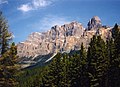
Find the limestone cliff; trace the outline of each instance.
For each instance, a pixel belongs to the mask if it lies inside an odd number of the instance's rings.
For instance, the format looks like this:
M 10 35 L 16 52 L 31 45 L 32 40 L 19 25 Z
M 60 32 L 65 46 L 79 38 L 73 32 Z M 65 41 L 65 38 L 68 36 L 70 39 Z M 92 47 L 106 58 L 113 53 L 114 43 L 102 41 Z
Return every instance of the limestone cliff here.
M 101 21 L 99 17 L 95 16 L 88 22 L 88 27 L 86 28 L 83 27 L 82 24 L 75 21 L 68 24 L 63 24 L 65 25 L 59 26 L 57 25 L 52 27 L 51 29 L 46 32 L 41 33 L 39 32 L 35 32 L 29 35 L 27 40 L 23 42 L 21 42 L 17 45 L 18 49 L 18 53 L 19 57 L 28 57 L 32 56 L 33 57 L 32 59 L 33 61 L 35 57 L 39 55 L 46 55 L 51 53 L 55 53 L 59 51 L 62 52 L 69 52 L 71 50 L 76 50 L 80 49 L 80 46 L 82 42 L 86 48 L 89 46 L 89 43 L 93 35 L 101 35 L 101 37 L 105 40 L 111 37 L 111 28 L 109 27 L 103 27 Z

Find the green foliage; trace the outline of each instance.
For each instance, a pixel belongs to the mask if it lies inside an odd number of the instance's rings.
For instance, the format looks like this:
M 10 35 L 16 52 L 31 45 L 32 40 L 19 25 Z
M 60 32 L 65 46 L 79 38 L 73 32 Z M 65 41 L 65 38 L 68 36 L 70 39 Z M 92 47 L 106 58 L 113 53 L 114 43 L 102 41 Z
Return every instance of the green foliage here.
M 7 23 L 5 19 L 2 14 L 2 12 L 0 12 L 0 87 L 15 87 L 18 83 L 15 78 L 15 72 L 16 72 L 18 67 L 16 63 L 18 62 L 16 62 L 17 56 L 17 48 L 13 42 L 11 46 L 10 43 L 11 37 L 11 33 L 9 32 Z
M 79 84 L 80 86 L 80 79 L 81 73 L 79 73 L 80 71 L 81 66 L 80 63 L 80 54 L 75 54 L 71 56 L 69 54 L 65 53 L 64 54 L 58 53 L 54 58 L 52 62 L 49 65 L 42 69 L 43 68 L 38 68 L 30 70 L 26 70 L 22 73 L 17 76 L 19 76 L 18 78 L 20 82 L 20 84 L 23 84 L 19 86 L 22 87 L 31 87 L 35 86 L 46 87 L 70 87 L 77 86 Z M 81 56 L 81 60 L 85 61 L 82 58 Z M 82 49 L 81 52 L 82 54 Z M 41 72 L 41 76 L 40 74 Z
M 114 31 L 114 36 L 115 34 L 114 38 L 115 50 L 115 57 L 114 62 L 116 63 L 116 67 L 119 67 L 120 65 L 120 29 L 117 24 L 114 26 L 115 33 Z
M 0 13 L 0 53 L 3 54 L 7 51 L 9 47 L 9 43 L 11 39 L 11 34 L 8 29 L 8 25 L 7 22 L 3 16 L 1 11 Z
M 109 77 L 108 81 L 109 87 L 119 87 L 120 85 L 120 79 L 119 81 L 120 77 L 120 29 L 116 23 L 115 26 L 114 25 L 112 36 L 113 36 L 113 40 L 110 41 L 110 45 L 112 46 L 109 46 L 110 50 L 109 52 L 110 56 L 110 65 L 108 73 L 108 77 Z
M 107 52 L 105 43 L 101 38 L 100 36 L 94 36 L 91 41 L 90 46 L 88 50 L 88 56 L 87 54 L 88 60 L 88 71 L 90 82 L 90 86 L 92 87 L 96 87 L 100 86 L 100 87 L 104 86 L 104 81 L 103 83 L 104 76 L 107 70 L 108 66 L 108 59 L 107 55 L 106 51 Z
M 17 74 L 17 79 L 19 82 L 20 83 L 18 87 L 38 87 L 36 86 L 40 87 L 40 86 L 42 82 L 43 73 L 44 74 L 46 74 L 46 72 L 45 72 L 47 68 L 47 66 L 43 67 L 37 67 L 33 69 L 20 70 L 22 71 L 18 73 Z
M 58 87 L 58 85 L 61 87 L 67 86 L 68 87 L 70 86 L 70 82 L 69 78 L 68 74 L 69 76 L 68 72 L 69 74 L 69 69 L 68 71 L 69 67 L 68 68 L 69 61 L 66 59 L 68 59 L 68 55 L 66 54 L 62 56 L 61 53 L 58 53 L 55 57 L 52 62 L 49 66 L 47 72 L 47 73 L 48 74 L 44 75 L 43 80 L 44 84 L 42 84 L 46 87 Z
M 79 79 L 80 83 L 79 81 L 80 87 L 87 87 L 88 86 L 87 82 L 88 84 L 88 80 L 87 67 L 87 53 L 83 45 L 83 43 L 81 44 L 80 57 L 80 81 Z

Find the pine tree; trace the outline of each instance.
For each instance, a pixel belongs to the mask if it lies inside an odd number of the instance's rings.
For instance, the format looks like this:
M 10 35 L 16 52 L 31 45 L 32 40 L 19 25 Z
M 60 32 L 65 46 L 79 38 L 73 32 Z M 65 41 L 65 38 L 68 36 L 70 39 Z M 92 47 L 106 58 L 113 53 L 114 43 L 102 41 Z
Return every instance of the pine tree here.
M 71 71 L 69 69 L 69 65 L 70 63 L 68 54 L 63 54 L 62 61 L 61 62 L 62 68 L 62 72 L 60 73 L 62 78 L 61 81 L 61 87 L 70 87 L 71 86 L 70 82 L 71 83 L 70 73 Z
M 86 51 L 83 45 L 83 43 L 81 44 L 80 57 L 80 80 L 79 80 L 80 82 L 80 86 L 82 87 L 86 87 L 88 82 L 86 81 L 88 80 L 87 77 L 87 58 Z
M 69 66 L 70 70 L 68 71 L 70 71 L 71 85 L 73 87 L 83 87 L 87 86 L 87 82 L 86 84 L 87 80 L 86 73 L 87 75 L 86 68 L 86 63 L 87 65 L 86 57 L 86 53 L 85 49 L 83 45 L 83 42 L 81 45 L 81 49 L 79 54 L 77 53 L 76 53 L 68 59 L 71 59 L 69 60 L 70 62 Z
M 120 29 L 116 23 L 113 30 L 116 32 L 114 32 L 114 36 L 115 50 L 115 59 L 114 59 L 116 67 L 119 67 L 120 63 Z
M 114 59 L 115 57 L 115 44 L 113 38 L 112 38 L 108 40 L 107 43 L 107 49 L 109 60 L 109 65 L 110 63 L 109 67 L 111 67 Z
M 0 51 L 1 55 L 5 53 L 9 48 L 9 43 L 11 39 L 11 34 L 8 29 L 7 21 L 5 19 L 2 14 L 2 12 L 0 12 Z
M 80 83 L 80 55 L 76 53 L 72 56 L 70 56 L 69 61 L 70 62 L 69 67 L 69 72 L 70 70 L 69 76 L 71 79 L 71 87 L 79 87 Z
M 96 44 L 97 40 L 96 42 L 96 36 L 93 36 L 92 40 L 91 38 L 90 47 L 88 49 L 87 58 L 88 64 L 88 68 L 87 69 L 89 70 L 87 70 L 89 77 L 89 87 L 93 87 L 91 86 L 95 87 L 93 86 L 100 83 L 97 83 L 97 79 L 95 77 L 95 72 L 96 74 L 95 69 L 96 60 L 95 56 L 92 55 L 95 55 L 96 49 Z M 94 84 L 93 82 L 94 80 Z M 95 83 L 95 81 L 96 81 L 96 82 Z
M 17 53 L 17 49 L 14 43 L 10 46 L 10 41 L 12 36 L 13 35 L 9 32 L 7 23 L 5 19 L 2 14 L 2 12 L 0 12 L 0 87 L 12 87 L 16 86 L 17 83 L 14 77 L 16 69 L 16 65 L 14 64 L 16 64 L 16 60 L 17 56 L 16 57 Z
M 109 58 L 110 56 L 110 61 L 109 76 L 109 84 L 108 82 L 109 86 L 110 87 L 119 87 L 120 85 L 120 79 L 119 81 L 120 77 L 120 29 L 116 23 L 113 29 L 112 34 L 114 40 L 114 44 L 115 45 L 111 46 L 115 48 L 112 48 L 112 55 L 111 53 L 112 57 L 110 55 Z M 112 42 L 111 43 L 112 45 Z
M 43 78 L 43 82 L 44 82 L 43 86 L 48 87 L 59 87 L 57 86 L 61 87 L 61 78 L 62 80 L 61 74 L 62 70 L 61 61 L 61 56 L 62 58 L 61 53 L 58 53 L 55 57 L 52 62 L 49 66 L 47 72 L 47 73 Z
M 107 70 L 106 74 L 105 78 L 106 76 L 105 81 L 105 87 L 112 87 L 111 84 L 112 83 L 111 80 L 112 79 L 111 76 L 112 72 L 111 74 L 111 68 L 113 60 L 115 56 L 115 45 L 113 39 L 114 38 L 111 38 L 107 40 L 106 43 L 107 47 L 108 59 L 109 64 L 108 67 L 108 72 Z
M 91 38 L 90 46 L 88 50 L 88 56 L 87 54 L 88 59 L 87 57 L 88 61 L 88 70 L 90 87 L 104 87 L 105 84 L 103 80 L 104 80 L 104 77 L 108 67 L 107 53 L 105 52 L 107 52 L 106 49 L 105 43 L 101 38 L 100 36 L 93 36 L 92 40 Z

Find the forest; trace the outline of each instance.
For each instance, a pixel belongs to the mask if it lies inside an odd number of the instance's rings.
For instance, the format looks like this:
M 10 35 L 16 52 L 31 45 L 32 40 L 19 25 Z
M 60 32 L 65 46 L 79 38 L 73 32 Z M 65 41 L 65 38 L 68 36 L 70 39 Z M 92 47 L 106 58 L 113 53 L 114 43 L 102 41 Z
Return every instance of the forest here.
M 41 67 L 37 67 L 30 69 L 21 69 L 18 63 L 19 59 L 17 55 L 17 48 L 16 44 L 12 41 L 12 34 L 9 30 L 8 24 L 1 11 L 0 14 L 0 87 L 120 87 L 120 37 L 120 28 L 116 23 L 114 26 L 112 30 L 112 38 L 108 38 L 105 42 L 100 35 L 94 35 L 89 44 L 88 50 L 84 48 L 84 44 L 81 45 L 80 51 L 73 54 L 69 53 L 58 53 L 48 65 Z

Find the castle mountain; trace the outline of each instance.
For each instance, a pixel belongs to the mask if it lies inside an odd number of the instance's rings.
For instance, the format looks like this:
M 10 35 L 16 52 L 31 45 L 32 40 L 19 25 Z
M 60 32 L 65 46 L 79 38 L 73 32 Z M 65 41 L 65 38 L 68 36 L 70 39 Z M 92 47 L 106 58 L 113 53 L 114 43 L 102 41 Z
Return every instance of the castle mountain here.
M 112 37 L 111 36 L 112 28 L 107 26 L 103 26 L 99 17 L 98 16 L 94 16 L 94 17 L 90 19 L 87 25 L 87 28 L 84 28 L 82 24 L 78 22 L 75 21 L 68 24 L 65 24 L 61 26 L 56 25 L 52 27 L 51 28 L 51 29 L 46 32 L 41 32 L 43 33 L 37 32 L 35 32 L 29 35 L 26 41 L 18 43 L 17 48 L 19 57 L 29 57 L 29 59 L 25 61 L 31 61 L 36 63 L 39 61 L 34 61 L 37 56 L 44 55 L 53 54 L 53 55 L 57 53 L 58 52 L 70 52 L 72 50 L 79 50 L 82 43 L 83 43 L 86 49 L 88 48 L 89 44 L 90 41 L 94 34 L 95 35 L 101 35 L 102 39 L 105 40 Z M 23 60 L 22 61 L 23 63 Z

